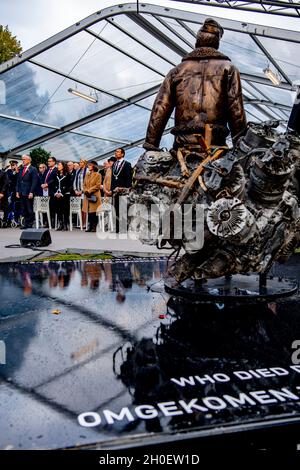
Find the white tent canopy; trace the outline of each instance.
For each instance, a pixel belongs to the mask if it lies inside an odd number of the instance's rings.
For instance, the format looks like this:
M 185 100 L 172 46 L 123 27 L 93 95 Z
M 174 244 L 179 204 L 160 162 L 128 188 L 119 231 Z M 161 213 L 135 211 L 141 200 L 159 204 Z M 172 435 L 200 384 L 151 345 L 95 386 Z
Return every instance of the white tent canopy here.
M 0 101 L 0 155 L 5 157 L 28 152 L 33 148 L 40 145 L 59 159 L 78 161 L 82 157 L 90 159 L 103 160 L 113 153 L 116 148 L 125 147 L 128 159 L 133 161 L 140 155 L 154 97 L 166 73 L 194 48 L 196 34 L 204 19 L 211 15 L 147 4 L 131 3 L 107 8 L 88 17 L 0 66 L 0 78 L 7 99 Z M 230 57 L 241 73 L 245 105 L 248 120 L 257 122 L 272 119 L 280 120 L 283 131 L 292 107 L 294 84 L 300 80 L 300 32 L 218 17 L 216 8 L 214 18 L 221 23 L 225 31 L 219 50 Z M 172 145 L 173 138 L 170 132 L 174 123 L 171 117 L 160 145 L 168 147 Z M 280 79 L 280 85 L 274 86 L 263 71 L 267 68 L 271 69 Z M 296 8 L 286 10 L 298 13 Z

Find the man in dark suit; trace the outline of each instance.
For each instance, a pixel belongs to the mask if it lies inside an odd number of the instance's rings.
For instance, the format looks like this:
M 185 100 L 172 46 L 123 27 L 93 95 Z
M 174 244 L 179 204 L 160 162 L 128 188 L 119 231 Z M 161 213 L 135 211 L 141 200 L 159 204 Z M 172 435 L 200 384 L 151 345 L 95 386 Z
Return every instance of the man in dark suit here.
M 4 219 L 3 219 L 5 223 L 7 222 L 8 206 L 8 202 L 7 197 L 8 199 L 9 182 L 10 182 L 9 178 L 7 174 L 4 170 L 0 169 L 0 209 L 4 211 Z
M 18 161 L 14 160 L 12 160 L 8 163 L 10 164 L 10 168 L 8 168 L 6 172 L 8 177 L 9 177 L 10 183 L 9 191 L 15 193 L 16 191 L 16 186 L 18 171 L 17 173 Z
M 0 170 L 0 195 L 3 197 L 7 192 L 9 188 L 9 178 L 7 174 L 8 173 L 1 169 Z
M 132 187 L 132 169 L 131 164 L 124 159 L 125 155 L 124 149 L 118 148 L 115 152 L 115 156 L 117 160 L 112 166 L 111 185 L 111 191 L 113 195 L 113 202 L 116 214 L 116 232 L 119 232 L 120 227 L 119 206 L 119 197 L 125 189 Z M 124 229 L 126 227 L 121 227 Z
M 57 162 L 55 157 L 51 156 L 48 159 L 48 169 L 46 172 L 44 182 L 41 186 L 43 192 L 43 196 L 47 196 L 50 198 L 49 203 L 51 222 L 51 226 L 54 227 L 55 225 L 55 197 L 54 195 L 56 191 L 57 173 L 57 169 L 56 164 Z
M 33 202 L 34 195 L 36 191 L 39 181 L 37 169 L 31 165 L 31 157 L 27 155 L 22 155 L 22 165 L 18 174 L 17 184 L 16 189 L 16 197 L 20 200 L 22 213 L 25 219 L 25 224 L 24 229 L 32 227 L 34 221 Z
M 56 190 L 56 179 L 57 173 L 56 162 L 56 158 L 52 156 L 48 158 L 48 169 L 46 172 L 44 182 L 41 186 L 43 188 L 44 192 L 44 196 L 50 196 L 48 197 L 54 196 L 54 194 Z
M 9 206 L 8 199 L 11 193 L 10 188 L 11 181 L 10 178 L 13 172 L 10 168 L 6 171 L 0 169 L 0 210 L 3 210 L 4 213 L 2 222 L 3 222 L 2 226 L 4 227 L 8 226 L 9 220 L 8 222 Z M 10 161 L 10 165 L 12 166 L 11 163 Z
M 13 211 L 14 215 L 14 219 L 17 223 L 21 212 L 20 200 L 16 198 L 16 190 L 17 182 L 19 171 L 18 161 L 14 160 L 10 160 L 10 168 L 6 172 L 10 181 L 9 185 L 8 196 L 10 199 L 10 204 L 6 207 L 8 208 L 7 213 L 5 218 L 8 226 L 10 225 L 10 221 L 8 219 L 8 213 Z
M 111 190 L 115 193 L 121 193 L 123 189 L 130 188 L 132 184 L 132 169 L 131 164 L 124 159 L 125 155 L 124 149 L 118 148 L 115 152 L 115 156 L 117 160 L 113 165 L 112 169 L 112 173 Z

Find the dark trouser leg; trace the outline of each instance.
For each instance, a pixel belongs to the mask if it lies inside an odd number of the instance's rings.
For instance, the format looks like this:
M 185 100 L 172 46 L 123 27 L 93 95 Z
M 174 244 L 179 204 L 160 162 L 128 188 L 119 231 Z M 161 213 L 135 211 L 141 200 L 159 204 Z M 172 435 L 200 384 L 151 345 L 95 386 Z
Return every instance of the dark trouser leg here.
M 65 195 L 63 198 L 63 225 L 66 230 L 69 224 L 70 208 L 70 197 L 69 195 Z
M 115 194 L 113 198 L 113 203 L 115 211 L 115 219 L 116 223 L 115 230 L 116 233 L 119 233 L 119 199 L 119 195 Z
M 88 214 L 88 230 L 86 231 L 96 231 L 97 223 L 97 214 L 93 212 Z
M 16 198 L 15 193 L 12 197 L 13 205 L 14 214 L 14 218 L 16 222 L 19 222 L 20 217 L 21 213 L 21 204 L 20 199 Z
M 98 220 L 97 222 L 97 214 L 95 213 L 91 213 L 92 217 L 92 226 L 93 230 L 96 230 L 97 224 Z
M 8 221 L 9 208 L 8 207 L 8 201 L 6 196 L 4 196 L 0 201 L 0 209 L 3 210 L 4 214 L 3 215 L 3 221 L 6 225 Z
M 49 203 L 50 216 L 51 220 L 51 225 L 53 229 L 55 226 L 55 222 L 56 204 L 56 199 L 58 199 L 53 196 L 50 196 Z
M 53 203 L 53 207 L 54 213 L 57 217 L 58 228 L 62 229 L 63 221 L 63 203 L 62 198 L 59 197 L 55 197 Z M 52 215 L 51 218 L 52 220 Z
M 33 225 L 35 220 L 35 217 L 33 209 L 33 205 L 34 199 L 32 198 L 27 200 L 28 208 L 29 218 L 29 225 Z
M 33 199 L 28 199 L 28 196 L 24 196 L 22 195 L 20 199 L 22 212 L 25 219 L 25 227 L 31 227 L 34 221 L 33 202 Z

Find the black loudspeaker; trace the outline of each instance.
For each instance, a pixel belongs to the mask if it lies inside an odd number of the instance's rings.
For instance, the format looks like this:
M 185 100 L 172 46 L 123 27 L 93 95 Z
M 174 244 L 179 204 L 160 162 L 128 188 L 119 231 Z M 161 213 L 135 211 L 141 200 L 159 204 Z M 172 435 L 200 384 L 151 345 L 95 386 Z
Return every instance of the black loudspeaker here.
M 21 232 L 20 242 L 21 246 L 33 246 L 40 247 L 47 246 L 52 243 L 51 237 L 50 233 L 48 229 L 28 229 Z

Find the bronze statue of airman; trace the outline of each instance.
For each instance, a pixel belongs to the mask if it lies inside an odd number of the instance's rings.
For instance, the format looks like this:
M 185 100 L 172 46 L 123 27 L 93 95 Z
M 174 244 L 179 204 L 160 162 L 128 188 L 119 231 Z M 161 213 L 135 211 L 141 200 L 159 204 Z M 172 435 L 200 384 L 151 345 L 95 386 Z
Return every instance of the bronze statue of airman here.
M 143 228 L 140 238 L 144 243 L 155 244 L 159 247 L 171 247 L 179 253 L 182 248 L 185 252 L 167 271 L 179 283 L 189 279 L 208 279 L 239 273 L 267 273 L 274 261 L 285 262 L 300 242 L 300 209 L 295 177 L 300 170 L 300 135 L 292 130 L 280 135 L 276 130 L 280 122 L 247 123 L 243 103 L 240 74 L 228 57 L 217 50 L 224 30 L 214 19 L 207 19 L 197 34 L 195 49 L 184 57 L 181 63 L 168 73 L 155 99 L 144 144 L 146 151 L 135 164 L 134 187 L 130 195 L 130 202 L 141 204 L 148 209 L 139 215 L 133 211 L 128 225 L 134 230 L 137 226 Z M 172 131 L 175 137 L 172 149 L 168 152 L 159 149 L 162 135 L 173 110 L 175 110 L 175 125 Z M 153 205 L 158 206 L 151 224 L 155 237 L 149 230 L 149 218 Z M 226 139 L 230 132 L 234 147 L 227 148 Z M 174 216 L 180 208 L 183 219 Z M 203 210 L 201 218 L 197 211 L 200 206 Z M 191 234 L 195 236 L 196 243 L 191 243 Z M 186 220 L 190 221 L 189 227 L 185 228 Z
M 209 124 L 211 132 L 210 145 L 225 146 L 226 138 L 230 131 L 233 142 L 246 127 L 246 118 L 243 103 L 240 73 L 227 56 L 218 51 L 220 40 L 223 34 L 223 28 L 214 19 L 206 19 L 197 36 L 195 49 L 184 57 L 181 63 L 169 72 L 160 88 L 154 103 L 147 131 L 144 148 L 148 150 L 157 150 L 165 127 L 175 107 L 175 126 L 172 132 L 175 136 L 174 149 L 181 147 L 197 146 L 199 142 L 199 133 L 205 137 L 205 130 Z

